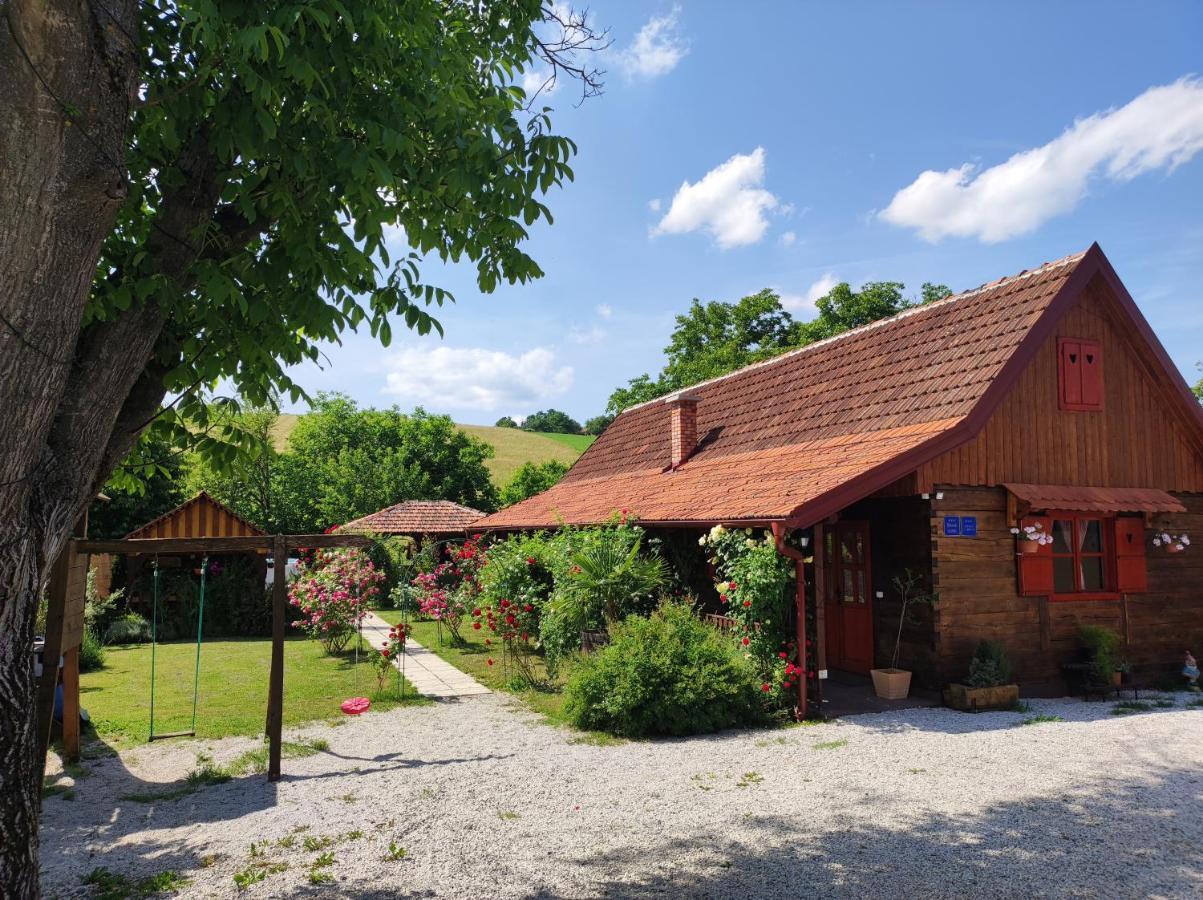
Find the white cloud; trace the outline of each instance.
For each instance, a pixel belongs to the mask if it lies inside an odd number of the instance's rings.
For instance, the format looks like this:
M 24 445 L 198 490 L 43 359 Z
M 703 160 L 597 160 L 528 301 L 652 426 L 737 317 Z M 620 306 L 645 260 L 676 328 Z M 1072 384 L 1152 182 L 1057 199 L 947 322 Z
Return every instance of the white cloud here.
M 1078 120 L 1061 135 L 1047 144 L 1018 153 L 1004 162 L 984 170 L 971 163 L 944 171 L 927 170 L 897 193 L 879 217 L 896 225 L 917 229 L 922 237 L 933 242 L 949 236 L 974 237 L 989 244 L 1031 232 L 1053 217 L 1070 212 L 1086 194 L 1092 177 L 1124 182 L 1156 169 L 1174 170 L 1203 149 L 1203 81 L 1186 77 L 1172 84 L 1151 88 L 1124 106 Z
M 711 233 L 719 247 L 724 249 L 758 242 L 764 236 L 769 224 L 765 213 L 778 205 L 777 197 L 762 187 L 765 175 L 765 150 L 760 146 L 748 155 L 736 154 L 692 184 L 685 180 L 675 196 L 667 213 L 653 230 L 651 234 L 681 234 L 703 229 Z
M 629 78 L 654 78 L 670 72 L 688 52 L 688 45 L 680 34 L 678 23 L 680 7 L 675 5 L 670 12 L 663 16 L 654 16 L 642 27 L 629 47 L 619 52 L 618 56 Z
M 608 304 L 600 304 L 595 307 L 595 312 L 600 318 L 609 319 L 613 316 L 613 308 Z
M 651 212 L 659 212 L 662 206 L 662 202 L 659 198 L 655 198 L 648 201 L 648 207 Z
M 797 239 L 796 233 L 792 231 L 785 231 L 779 238 L 780 244 L 788 247 L 795 243 Z
M 526 94 L 528 102 L 537 96 L 542 97 L 547 97 L 554 93 L 559 83 L 553 76 L 553 72 L 548 68 L 531 68 L 524 72 L 520 84 Z
M 569 330 L 568 337 L 574 343 L 584 345 L 595 345 L 600 343 L 607 337 L 607 332 L 598 326 L 593 326 L 587 329 L 578 327 L 574 327 Z
M 444 346 L 407 347 L 392 355 L 387 364 L 385 393 L 402 397 L 405 405 L 427 404 L 441 408 L 452 407 L 490 411 L 503 406 L 510 408 L 533 405 L 564 393 L 572 386 L 574 375 L 573 367 L 557 365 L 554 353 L 547 348 L 535 348 L 518 355 L 478 348 L 455 348 Z
M 811 284 L 804 294 L 797 294 L 779 293 L 782 304 L 786 309 L 796 312 L 811 313 L 817 309 L 816 305 L 817 301 L 829 293 L 841 281 L 832 272 L 826 272 L 817 280 Z

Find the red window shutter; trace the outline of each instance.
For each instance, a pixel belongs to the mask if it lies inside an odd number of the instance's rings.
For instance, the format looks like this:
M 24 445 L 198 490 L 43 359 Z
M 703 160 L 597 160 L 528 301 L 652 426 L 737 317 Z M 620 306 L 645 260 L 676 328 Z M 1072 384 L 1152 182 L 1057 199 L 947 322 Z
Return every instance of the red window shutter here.
M 1076 409 L 1082 402 L 1081 341 L 1061 338 L 1058 342 L 1059 362 L 1060 399 L 1062 409 Z
M 1123 593 L 1138 593 L 1147 592 L 1147 565 L 1144 520 L 1137 517 L 1123 517 L 1115 519 L 1116 575 L 1116 589 Z
M 1051 545 L 1042 545 L 1033 553 L 1017 553 L 1017 561 L 1019 592 L 1022 596 L 1043 596 L 1053 593 L 1054 582 L 1053 577 L 1053 558 Z M 1030 525 L 1040 524 L 1046 534 L 1052 534 L 1052 518 L 1044 516 L 1029 516 L 1020 520 L 1020 528 Z
M 1081 403 L 1084 408 L 1097 410 L 1102 408 L 1103 400 L 1102 369 L 1102 348 L 1098 342 L 1082 341 L 1080 345 L 1081 359 Z
M 1059 409 L 1068 411 L 1100 411 L 1103 405 L 1102 348 L 1100 342 L 1071 338 L 1058 338 Z

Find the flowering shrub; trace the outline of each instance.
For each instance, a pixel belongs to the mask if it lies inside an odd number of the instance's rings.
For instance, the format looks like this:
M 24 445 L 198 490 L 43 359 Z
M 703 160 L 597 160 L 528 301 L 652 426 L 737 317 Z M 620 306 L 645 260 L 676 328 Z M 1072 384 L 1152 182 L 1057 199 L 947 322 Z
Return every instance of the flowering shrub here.
M 542 612 L 554 588 L 556 579 L 553 567 L 561 568 L 567 550 L 562 543 L 546 534 L 516 536 L 491 545 L 488 550 L 486 563 L 479 573 L 480 605 L 497 607 L 502 600 L 510 600 L 522 607 L 533 606 L 528 632 L 537 642 Z
M 390 628 L 387 640 L 381 644 L 381 648 L 375 651 L 372 661 L 377 672 L 378 684 L 381 691 L 385 690 L 385 683 L 387 679 L 396 669 L 395 662 L 403 653 L 408 634 L 409 626 L 404 623 L 400 623 Z
M 439 564 L 431 571 L 419 574 L 413 581 L 419 611 L 424 615 L 447 626 L 454 641 L 463 642 L 461 627 L 469 611 L 475 607 L 480 591 L 479 575 L 487 560 L 478 535 L 451 549 L 448 560 Z
M 736 621 L 735 633 L 743 649 L 754 661 L 770 691 L 785 680 L 774 669 L 785 667 L 781 660 L 791 658 L 793 648 L 788 631 L 789 611 L 793 602 L 794 566 L 777 551 L 773 534 L 766 532 L 761 538 L 751 529 L 728 529 L 719 524 L 700 539 L 720 580 L 715 585 L 724 613 Z
M 537 635 L 538 613 L 535 604 L 503 598 L 495 604 L 475 607 L 472 612 L 474 630 L 485 630 L 501 639 L 506 661 L 513 664 L 519 675 L 531 686 L 537 681 L 529 654 L 532 636 Z
M 357 550 L 318 551 L 311 562 L 302 562 L 289 588 L 290 603 L 300 611 L 302 618 L 295 623 L 311 637 L 321 641 L 327 652 L 334 653 L 343 650 L 365 615 L 368 602 L 378 596 L 384 576 Z

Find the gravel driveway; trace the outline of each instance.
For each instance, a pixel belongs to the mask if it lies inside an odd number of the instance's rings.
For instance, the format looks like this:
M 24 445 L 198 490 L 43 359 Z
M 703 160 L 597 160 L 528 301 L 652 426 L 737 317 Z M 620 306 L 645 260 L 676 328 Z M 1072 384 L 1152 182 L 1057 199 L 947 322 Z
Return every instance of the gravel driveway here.
M 541 723 L 516 700 L 493 695 L 366 716 L 337 727 L 313 727 L 293 734 L 328 740 L 329 752 L 285 762 L 281 784 L 253 774 L 171 801 L 138 803 L 119 798 L 176 782 L 196 765 L 196 752 L 207 750 L 220 762 L 255 746 L 246 740 L 151 746 L 88 764 L 92 775 L 78 782 L 74 801 L 56 797 L 45 801 L 42 857 L 46 896 L 88 896 L 80 879 L 98 865 L 136 880 L 172 869 L 191 879 L 182 896 L 524 897 L 669 896 L 757 897 L 848 896 L 1201 896 L 1203 889 L 1203 710 L 1178 707 L 1114 718 L 1107 703 L 1032 701 L 1032 714 L 1060 715 L 1065 721 L 1021 726 L 1022 713 L 964 714 L 933 708 L 857 717 L 832 724 L 600 747 Z M 233 876 L 253 869 L 276 870 L 240 893 Z M 403 859 L 387 859 L 389 845 L 406 848 Z

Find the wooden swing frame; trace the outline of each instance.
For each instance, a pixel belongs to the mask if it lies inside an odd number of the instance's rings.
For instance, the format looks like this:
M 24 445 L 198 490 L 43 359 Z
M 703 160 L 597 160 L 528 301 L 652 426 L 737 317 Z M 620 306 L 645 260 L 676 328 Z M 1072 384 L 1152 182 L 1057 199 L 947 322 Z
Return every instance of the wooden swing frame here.
M 50 741 L 55 695 L 58 682 L 58 659 L 63 656 L 63 721 L 64 755 L 68 762 L 80 759 L 78 654 L 83 627 L 83 605 L 89 554 L 152 555 L 272 552 L 275 567 L 272 598 L 272 647 L 265 733 L 269 743 L 268 780 L 275 783 L 281 776 L 284 667 L 287 597 L 287 563 L 289 551 L 304 549 L 365 548 L 374 543 L 369 536 L 354 534 L 314 534 L 219 537 L 149 538 L 106 540 L 71 539 L 53 566 L 49 587 L 43 673 L 37 688 L 38 749 L 43 771 Z M 76 535 L 84 533 L 86 522 L 82 519 Z

